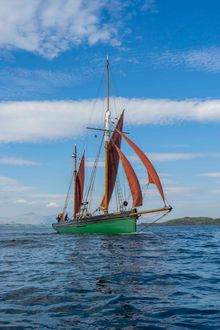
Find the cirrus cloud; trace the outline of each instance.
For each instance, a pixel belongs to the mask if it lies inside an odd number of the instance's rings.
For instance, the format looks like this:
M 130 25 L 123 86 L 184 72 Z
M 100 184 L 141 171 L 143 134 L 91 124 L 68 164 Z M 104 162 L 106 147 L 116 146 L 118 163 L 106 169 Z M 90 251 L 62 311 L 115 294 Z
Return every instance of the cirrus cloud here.
M 200 176 L 208 177 L 213 178 L 220 178 L 220 172 L 208 172 L 206 173 L 201 173 Z
M 178 51 L 167 51 L 155 58 L 157 59 L 153 62 L 160 63 L 166 64 L 178 67 L 179 66 L 183 66 L 190 69 L 199 70 L 209 72 L 220 72 L 220 47 L 209 47 L 211 48 L 194 49 Z
M 11 157 L 0 157 L 0 164 L 10 165 L 27 166 L 32 166 L 40 164 L 36 162 L 31 160 L 19 158 Z

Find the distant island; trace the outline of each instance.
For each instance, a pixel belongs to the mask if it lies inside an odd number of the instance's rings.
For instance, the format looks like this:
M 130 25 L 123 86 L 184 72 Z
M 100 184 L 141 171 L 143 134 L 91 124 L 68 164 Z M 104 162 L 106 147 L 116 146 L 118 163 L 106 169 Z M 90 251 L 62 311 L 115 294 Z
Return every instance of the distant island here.
M 13 217 L 8 218 L 4 217 L 0 217 L 0 225 L 50 225 L 55 221 L 56 215 L 47 215 L 47 216 L 34 213 L 26 213 L 21 215 Z M 220 225 L 220 218 L 215 219 L 210 217 L 183 217 L 181 218 L 173 219 L 163 222 L 149 223 L 151 222 L 143 223 L 142 221 L 141 225 L 146 226 L 150 225 L 157 226 L 166 226 L 189 225 Z
M 215 218 L 205 217 L 184 217 L 182 218 L 173 219 L 162 223 L 155 223 L 155 225 L 160 226 L 167 226 L 184 225 L 220 225 L 220 218 L 214 219 Z

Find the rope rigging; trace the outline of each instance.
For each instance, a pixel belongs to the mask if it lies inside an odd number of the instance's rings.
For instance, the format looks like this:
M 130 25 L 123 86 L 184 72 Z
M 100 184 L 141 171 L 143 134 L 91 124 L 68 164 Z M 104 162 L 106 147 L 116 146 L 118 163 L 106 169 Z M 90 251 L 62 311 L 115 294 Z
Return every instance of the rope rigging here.
M 88 207 L 91 207 L 93 191 L 94 187 L 95 179 L 96 175 L 96 171 L 98 164 L 103 143 L 104 139 L 104 135 L 103 133 L 100 145 L 98 149 L 97 155 L 94 163 L 92 171 L 89 182 L 85 195 L 84 201 L 86 202 L 84 203 L 88 203 Z
M 142 225 L 142 227 L 140 224 L 140 229 L 137 231 L 139 232 L 143 230 L 144 228 L 149 227 L 156 223 L 156 222 L 160 220 L 164 217 L 169 213 L 171 212 L 169 211 L 166 212 L 154 220 L 153 222 Z M 141 217 L 144 219 L 144 218 L 142 215 Z
M 87 187 L 84 197 L 83 201 L 81 204 L 81 216 L 86 212 L 91 209 L 92 205 L 93 193 L 95 185 L 95 182 L 98 164 L 103 144 L 105 133 L 103 133 L 101 141 L 94 163 L 90 176 Z M 112 170 L 116 172 L 116 177 L 114 177 L 115 183 L 114 189 L 116 205 L 118 211 L 124 211 L 127 205 L 123 202 L 125 201 L 125 197 L 122 190 L 118 174 L 119 170 L 118 165 L 118 160 L 116 154 L 112 153 L 112 158 L 111 162 Z M 72 171 L 71 178 L 66 197 L 63 210 L 64 215 L 68 207 L 69 197 L 74 178 L 74 171 Z M 108 127 L 110 138 L 112 138 L 113 131 L 116 125 L 113 120 Z M 143 198 L 145 197 L 150 183 L 146 183 L 144 191 L 142 188 L 143 194 Z M 151 223 L 153 224 L 160 219 L 164 217 L 167 213 L 166 213 Z M 115 111 L 117 115 L 117 110 L 115 102 L 116 100 L 114 97 L 113 102 L 115 107 Z M 129 202 L 131 199 L 132 192 L 129 189 Z M 99 90 L 102 82 L 102 78 L 98 89 Z M 94 108 L 97 102 L 97 98 L 94 103 Z M 90 115 L 90 119 L 92 118 L 93 112 Z M 86 133 L 86 140 L 88 139 L 88 135 Z M 106 189 L 106 197 L 107 195 L 108 189 Z M 108 103 L 109 101 L 109 94 L 108 96 Z M 99 209 L 98 208 L 95 212 Z M 105 198 L 108 199 L 108 197 Z
M 63 209 L 62 214 L 65 214 L 68 206 L 70 191 L 71 193 L 71 189 L 73 182 L 74 176 L 74 172 L 72 168 L 71 174 L 72 173 L 69 185 L 67 192 L 65 201 Z

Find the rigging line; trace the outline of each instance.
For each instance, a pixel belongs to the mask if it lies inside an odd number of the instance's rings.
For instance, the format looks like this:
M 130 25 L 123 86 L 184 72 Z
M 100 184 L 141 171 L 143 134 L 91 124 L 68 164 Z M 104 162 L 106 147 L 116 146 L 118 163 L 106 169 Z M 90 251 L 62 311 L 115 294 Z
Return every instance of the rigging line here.
M 148 191 L 149 185 L 149 181 L 148 183 L 143 185 L 143 187 L 141 187 L 142 191 L 144 187 L 145 188 L 147 189 L 144 189 L 143 200 L 146 196 Z
M 91 198 L 92 192 L 93 194 L 95 180 L 96 176 L 97 162 L 95 161 L 92 173 L 91 174 L 90 185 L 89 183 L 87 194 L 85 200 L 85 201 L 89 201 L 89 200 L 91 201 L 92 196 Z
M 88 210 L 90 210 L 92 206 L 93 197 L 94 185 L 96 175 L 94 175 L 94 179 L 91 185 L 91 189 L 90 198 L 88 198 Z
M 63 213 L 64 215 L 66 211 L 68 206 L 70 191 L 73 183 L 74 173 L 73 169 L 71 170 L 72 174 L 69 185 L 67 192 L 65 201 L 63 209 Z
M 113 165 L 114 169 L 117 174 L 116 173 L 115 189 L 114 189 L 117 194 L 118 202 L 119 206 L 119 210 L 123 201 L 121 200 L 123 199 L 121 187 L 120 181 L 118 175 L 120 159 L 119 158 L 118 165 L 118 169 L 116 166 L 116 162 L 115 155 L 117 154 L 112 153 L 113 159 Z M 111 139 L 113 134 L 112 132 Z M 112 147 L 113 148 L 114 148 L 113 144 Z M 121 143 L 120 144 L 121 146 Z M 117 201 L 116 202 L 117 204 Z
M 88 120 L 89 124 L 90 123 L 92 122 L 92 118 L 94 114 L 94 109 L 97 104 L 98 98 L 98 97 L 100 94 L 101 87 L 103 84 L 105 72 L 104 68 L 102 71 L 102 73 L 99 83 L 95 99 L 94 98 L 92 106 Z
M 101 93 L 100 92 L 101 88 L 103 84 L 105 73 L 104 67 L 101 75 L 99 82 L 96 95 L 95 98 L 92 103 L 91 110 L 90 109 L 87 123 L 91 124 L 94 116 L 95 111 L 94 110 L 96 107 L 98 101 L 98 97 L 99 97 Z M 89 133 L 87 129 L 86 128 L 86 133 L 83 140 L 85 146 L 86 144 L 87 146 Z M 101 109 L 102 108 L 104 107 L 104 100 L 103 100 Z M 87 124 L 86 126 L 88 126 Z
M 141 229 L 152 226 L 152 225 L 167 215 L 170 211 L 168 211 L 159 217 L 154 221 L 148 224 L 145 224 L 144 227 L 143 225 Z M 144 219 L 143 216 L 142 218 Z
M 93 167 L 89 182 L 89 184 L 87 190 L 85 194 L 85 200 L 86 202 L 89 198 L 89 196 L 92 190 L 92 186 L 94 186 L 95 176 L 98 163 L 102 147 L 104 139 L 104 135 L 103 133 L 102 138 L 97 154 Z
M 88 189 L 88 192 L 86 201 L 88 201 L 88 211 L 92 207 L 93 195 L 95 183 L 96 176 L 98 163 L 102 147 L 104 138 L 104 134 L 103 134 L 100 146 L 98 150 L 97 156 L 95 162 L 94 161 L 93 171 L 91 175 L 90 185 Z
M 118 212 L 119 209 L 119 205 L 118 196 L 117 185 L 115 190 L 115 194 L 116 208 Z
M 129 190 L 129 186 L 128 185 L 128 190 L 127 199 L 126 199 L 129 204 L 133 203 L 132 202 L 132 194 L 130 188 Z
M 148 233 L 150 233 L 158 237 L 161 242 L 162 242 L 162 238 L 163 236 L 162 235 L 152 231 L 148 229 L 147 232 Z M 142 231 L 144 232 L 139 231 L 141 232 L 138 231 L 138 233 L 142 233 L 146 234 L 146 232 Z
M 109 69 L 111 77 L 112 85 L 114 91 L 115 89 L 115 94 L 118 95 L 119 95 L 119 89 L 117 85 L 116 81 L 113 74 L 112 73 L 111 66 Z M 113 100 L 114 100 L 115 111 L 116 117 L 117 115 L 116 99 L 117 97 L 117 101 L 119 105 L 119 107 L 123 109 L 122 103 L 121 102 L 119 96 L 115 96 Z
M 127 182 L 126 175 L 124 171 L 122 171 L 122 180 L 123 188 L 124 200 L 127 201 L 128 201 L 129 188 L 128 187 L 126 184 Z
M 143 197 L 143 203 L 144 205 L 144 200 L 146 197 L 149 190 L 150 189 L 148 189 L 150 184 L 149 183 L 149 182 L 146 183 L 141 186 L 141 191 L 143 192 L 144 190 Z
M 117 103 L 119 104 L 119 108 L 122 109 L 126 109 L 126 103 L 122 104 L 121 98 L 120 97 L 118 85 L 113 74 L 112 73 L 111 67 L 110 65 L 109 70 L 111 77 L 112 84 L 111 82 L 111 84 L 113 88 L 111 89 L 114 89 L 117 96 L 114 99 L 113 98 L 116 111 L 116 117 L 117 115 L 116 100 L 117 98 Z M 126 118 L 127 118 L 126 122 L 126 126 L 128 126 L 128 130 L 129 132 L 129 128 L 134 127 L 133 120 L 132 116 L 129 113 L 129 111 L 126 111 Z
M 116 178 L 116 186 L 118 197 L 119 210 L 121 208 L 123 204 L 123 200 L 125 200 L 125 198 L 123 198 L 122 189 L 121 190 L 121 185 L 118 175 Z

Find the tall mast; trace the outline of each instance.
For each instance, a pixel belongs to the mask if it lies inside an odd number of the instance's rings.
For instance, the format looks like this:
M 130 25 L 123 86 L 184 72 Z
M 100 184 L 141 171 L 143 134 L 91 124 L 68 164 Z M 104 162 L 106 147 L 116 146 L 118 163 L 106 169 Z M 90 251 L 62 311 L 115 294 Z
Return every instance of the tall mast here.
M 106 63 L 106 103 L 105 122 L 105 194 L 104 213 L 107 214 L 108 214 L 108 203 L 109 195 L 108 197 L 109 187 L 109 160 L 108 153 L 110 137 L 110 117 L 111 115 L 109 105 L 109 61 L 107 56 Z
M 74 149 L 73 155 L 74 163 L 74 220 L 76 217 L 76 184 L 77 168 L 77 148 L 75 144 Z

